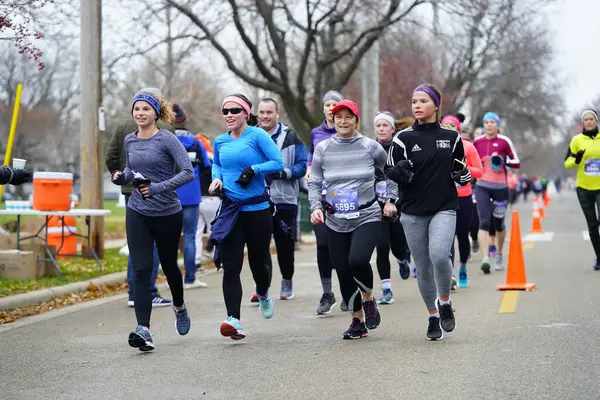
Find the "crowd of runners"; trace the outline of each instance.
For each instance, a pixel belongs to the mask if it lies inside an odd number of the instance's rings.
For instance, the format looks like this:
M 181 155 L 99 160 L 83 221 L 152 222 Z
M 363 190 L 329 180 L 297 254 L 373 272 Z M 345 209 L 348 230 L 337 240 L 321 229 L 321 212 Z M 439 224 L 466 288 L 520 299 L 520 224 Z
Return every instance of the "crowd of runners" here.
M 505 215 L 511 201 L 510 174 L 521 165 L 518 154 L 498 115 L 488 111 L 481 121 L 480 134 L 475 135 L 464 128 L 465 115 L 441 115 L 442 95 L 433 85 L 421 84 L 412 92 L 412 116 L 395 116 L 387 111 L 378 112 L 373 121 L 361 121 L 358 105 L 335 91 L 326 92 L 322 99 L 323 122 L 313 129 L 306 145 L 291 127 L 280 121 L 279 103 L 270 97 L 259 101 L 254 115 L 252 102 L 240 93 L 223 98 L 221 112 L 228 130 L 210 143 L 185 129 L 185 110 L 166 101 L 157 88 L 142 89 L 131 101 L 132 120 L 124 121 L 113 138 L 106 163 L 115 184 L 122 185 L 127 196 L 127 236 L 130 253 L 130 305 L 134 307 L 138 326 L 129 336 L 129 344 L 145 352 L 155 348 L 149 328 L 152 306 L 173 305 L 178 334 L 186 335 L 192 325 L 184 299 L 184 290 L 206 285 L 195 278 L 203 253 L 213 255 L 216 266 L 223 269 L 223 294 L 227 317 L 219 326 L 222 335 L 238 341 L 246 336 L 241 320 L 242 286 L 240 275 L 247 247 L 247 258 L 255 285 L 247 301 L 256 303 L 265 319 L 274 317 L 275 303 L 271 294 L 273 276 L 270 243 L 274 238 L 281 277 L 279 301 L 294 299 L 294 253 L 297 249 L 300 190 L 307 190 L 311 222 L 316 239 L 316 257 L 322 292 L 315 314 L 326 315 L 339 303 L 340 310 L 349 313 L 350 325 L 342 335 L 344 339 L 361 339 L 382 323 L 380 306 L 394 303 L 391 281 L 392 269 L 396 269 L 403 280 L 415 276 L 427 313 L 426 338 L 441 341 L 444 332 L 454 331 L 456 324 L 451 292 L 469 286 L 467 262 L 473 253 L 484 250 L 480 268 L 483 274 L 504 270 Z M 598 260 L 593 268 L 600 269 L 600 239 L 596 209 L 600 204 L 600 149 L 596 144 L 597 114 L 590 109 L 582 115 L 584 130 L 572 140 L 564 166 L 577 168 L 577 193 L 590 230 L 590 236 Z M 172 302 L 159 296 L 155 283 L 159 260 L 173 296 Z M 370 262 L 374 250 L 382 294 L 376 298 L 374 273 Z M 182 230 L 184 239 L 184 277 L 176 262 Z M 358 125 L 374 124 L 375 140 L 360 134 Z M 208 244 L 201 240 L 205 231 L 211 235 Z M 338 288 L 334 290 L 333 271 L 337 277 Z M 391 268 L 390 250 L 397 263 Z

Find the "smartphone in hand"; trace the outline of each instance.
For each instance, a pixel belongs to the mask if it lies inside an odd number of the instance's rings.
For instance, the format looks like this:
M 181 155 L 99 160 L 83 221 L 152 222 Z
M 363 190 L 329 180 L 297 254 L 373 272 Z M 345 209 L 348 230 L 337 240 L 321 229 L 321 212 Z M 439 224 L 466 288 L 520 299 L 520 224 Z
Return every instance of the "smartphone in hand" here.
M 463 162 L 457 159 L 453 159 L 452 171 L 461 171 L 467 168 L 467 165 Z

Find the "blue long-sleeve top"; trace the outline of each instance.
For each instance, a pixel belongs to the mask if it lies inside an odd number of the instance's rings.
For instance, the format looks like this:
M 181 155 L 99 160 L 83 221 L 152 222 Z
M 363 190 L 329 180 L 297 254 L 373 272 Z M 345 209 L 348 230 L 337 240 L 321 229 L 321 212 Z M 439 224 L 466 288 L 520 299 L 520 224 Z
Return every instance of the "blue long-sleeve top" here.
M 257 127 L 249 126 L 243 132 L 240 137 L 236 138 L 231 137 L 230 132 L 223 133 L 216 138 L 213 145 L 214 155 L 212 170 L 212 179 L 220 179 L 223 183 L 224 194 L 231 198 L 238 200 L 245 200 L 265 193 L 265 176 L 272 173 L 282 171 L 284 167 L 283 160 L 279 150 L 266 131 Z M 255 173 L 247 188 L 242 188 L 236 181 L 244 169 L 250 165 Z M 254 211 L 267 209 L 270 202 L 266 201 L 258 204 L 241 206 L 241 211 Z

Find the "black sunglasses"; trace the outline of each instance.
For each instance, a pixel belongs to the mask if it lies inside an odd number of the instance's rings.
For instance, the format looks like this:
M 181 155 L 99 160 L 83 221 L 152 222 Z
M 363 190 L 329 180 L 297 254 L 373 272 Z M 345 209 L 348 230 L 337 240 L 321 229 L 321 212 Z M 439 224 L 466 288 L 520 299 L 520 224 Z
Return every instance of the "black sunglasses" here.
M 242 108 L 232 108 L 228 109 L 224 108 L 222 110 L 222 114 L 225 116 L 229 114 L 230 112 L 233 116 L 234 115 L 240 114 L 243 110 Z

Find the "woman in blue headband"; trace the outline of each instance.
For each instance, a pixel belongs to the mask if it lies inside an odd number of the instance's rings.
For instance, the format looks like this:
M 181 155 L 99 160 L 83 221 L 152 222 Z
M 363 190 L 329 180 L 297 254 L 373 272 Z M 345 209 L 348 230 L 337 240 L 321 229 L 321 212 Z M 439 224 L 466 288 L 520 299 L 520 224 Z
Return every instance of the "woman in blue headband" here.
M 114 184 L 122 185 L 132 182 L 135 188 L 127 205 L 126 222 L 127 239 L 134 271 L 134 304 L 138 327 L 129 336 L 129 345 L 143 351 L 150 351 L 154 349 L 154 344 L 149 330 L 152 305 L 151 282 L 154 241 L 157 247 L 161 265 L 172 291 L 177 333 L 184 336 L 189 332 L 191 324 L 184 301 L 182 276 L 177 263 L 178 247 L 182 229 L 182 207 L 175 190 L 194 179 L 193 169 L 186 150 L 179 140 L 171 132 L 156 127 L 156 121 L 171 122 L 174 118 L 172 106 L 159 96 L 148 92 L 141 92 L 132 99 L 132 115 L 138 127 L 137 131 L 130 134 L 125 138 L 126 164 L 124 171 L 114 171 L 112 177 Z

